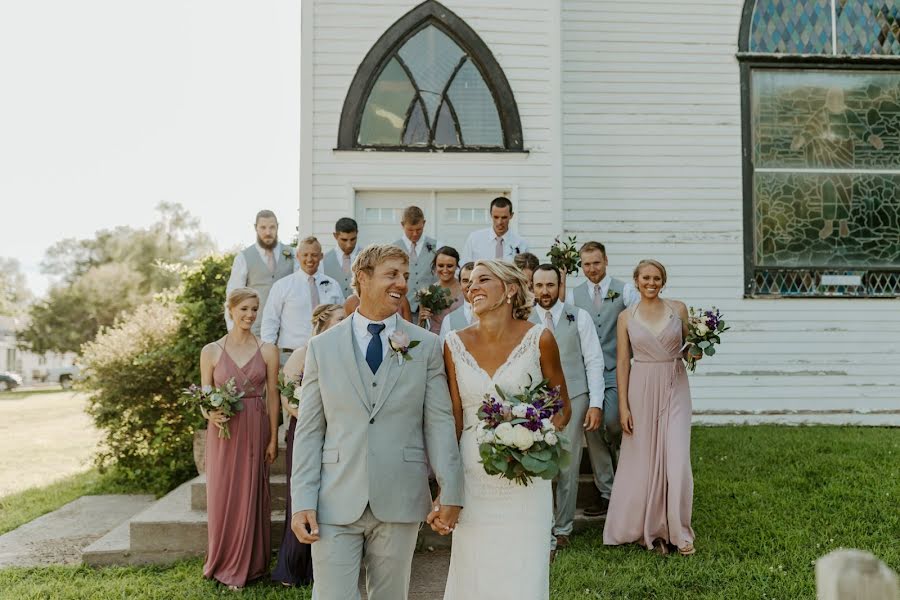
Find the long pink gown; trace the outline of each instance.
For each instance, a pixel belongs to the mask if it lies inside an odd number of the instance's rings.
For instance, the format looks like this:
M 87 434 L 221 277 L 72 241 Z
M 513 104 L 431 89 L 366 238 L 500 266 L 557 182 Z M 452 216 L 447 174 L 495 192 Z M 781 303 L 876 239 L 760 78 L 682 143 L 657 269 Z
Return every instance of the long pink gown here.
M 206 449 L 208 533 L 208 553 L 203 573 L 206 578 L 213 578 L 224 584 L 242 587 L 248 582 L 267 574 L 270 552 L 270 522 L 271 518 L 268 465 L 264 459 L 270 433 L 264 394 L 266 387 L 266 365 L 259 349 L 245 366 L 239 367 L 224 349 L 214 369 L 213 378 L 215 386 L 222 386 L 233 377 L 239 390 L 244 391 L 243 409 L 229 419 L 230 439 L 219 439 L 216 428 L 210 426 Z
M 634 358 L 628 385 L 628 400 L 634 423 L 634 434 L 623 436 L 620 454 L 603 535 L 605 545 L 640 543 L 650 549 L 657 538 L 681 548 L 694 542 L 694 532 L 691 526 L 693 483 L 690 459 L 690 439 L 692 406 L 687 374 L 681 358 L 682 336 L 682 322 L 673 312 L 662 331 L 657 336 L 634 316 L 638 306 L 634 306 L 627 327 Z

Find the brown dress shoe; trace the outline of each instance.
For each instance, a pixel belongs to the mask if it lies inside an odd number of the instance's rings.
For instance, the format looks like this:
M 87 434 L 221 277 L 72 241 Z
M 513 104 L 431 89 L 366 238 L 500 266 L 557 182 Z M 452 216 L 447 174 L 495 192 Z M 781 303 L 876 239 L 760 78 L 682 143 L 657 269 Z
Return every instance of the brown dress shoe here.
M 602 516 L 607 514 L 609 505 L 609 500 L 606 498 L 601 498 L 601 502 L 599 504 L 587 507 L 583 511 L 585 516 L 590 517 L 597 517 Z
M 569 545 L 570 541 L 568 535 L 556 535 L 556 547 L 558 551 L 565 548 Z

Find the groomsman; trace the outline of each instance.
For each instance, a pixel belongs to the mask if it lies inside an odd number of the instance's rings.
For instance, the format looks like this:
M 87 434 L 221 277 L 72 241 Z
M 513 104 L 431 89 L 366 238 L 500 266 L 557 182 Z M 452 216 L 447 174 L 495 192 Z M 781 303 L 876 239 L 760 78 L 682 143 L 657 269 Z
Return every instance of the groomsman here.
M 294 350 L 305 346 L 312 334 L 312 312 L 320 304 L 343 304 L 344 298 L 338 282 L 318 270 L 322 257 L 321 245 L 315 237 L 307 237 L 298 243 L 297 258 L 300 268 L 292 276 L 281 279 L 272 286 L 262 316 L 261 337 L 263 341 L 277 345 L 281 353 L 282 366 Z
M 468 291 L 470 284 L 470 278 L 471 274 L 474 269 L 474 262 L 468 262 L 461 267 L 458 276 L 462 288 L 464 300 L 462 305 L 447 315 L 443 320 L 441 324 L 440 335 L 442 342 L 449 332 L 462 329 L 470 325 L 473 319 L 473 312 L 472 307 L 468 300 Z
M 409 273 L 407 299 L 415 322 L 419 307 L 415 297 L 416 292 L 434 283 L 436 279 L 432 269 L 432 264 L 436 255 L 435 251 L 438 247 L 436 240 L 423 235 L 426 222 L 423 211 L 418 206 L 409 206 L 404 211 L 400 222 L 405 235 L 393 244 L 404 249 L 409 257 Z
M 270 290 L 275 282 L 293 272 L 296 266 L 293 249 L 278 241 L 278 221 L 272 210 L 262 210 L 257 213 L 255 220 L 256 243 L 249 246 L 235 256 L 229 279 L 226 285 L 226 297 L 232 290 L 242 287 L 254 288 L 260 296 L 260 314 L 261 314 Z M 250 330 L 256 335 L 260 335 L 261 327 L 261 318 L 257 318 Z M 231 330 L 233 323 L 225 310 L 226 329 Z
M 523 272 L 531 285 L 534 272 L 540 264 L 538 257 L 529 252 L 523 252 L 516 255 L 513 259 L 513 264 Z
M 509 230 L 510 222 L 514 215 L 511 202 L 508 198 L 500 196 L 494 199 L 490 205 L 490 211 L 492 222 L 492 227 L 473 232 L 469 235 L 461 254 L 461 263 L 485 259 L 500 259 L 511 262 L 517 254 L 527 252 L 529 245 L 527 241 Z
M 602 406 L 603 428 L 592 436 L 598 441 L 589 448 L 595 483 L 601 494 L 601 505 L 585 508 L 585 516 L 600 516 L 607 512 L 622 433 L 619 421 L 618 398 L 616 376 L 616 327 L 618 315 L 640 298 L 633 283 L 612 278 L 607 272 L 608 261 L 604 245 L 595 241 L 589 241 L 580 248 L 582 270 L 587 280 L 573 289 L 572 302 L 590 315 L 603 352 L 605 391 Z
M 354 293 L 351 287 L 351 266 L 359 252 L 357 245 L 358 233 L 358 224 L 353 218 L 344 217 L 339 219 L 335 225 L 335 230 L 333 234 L 337 247 L 330 250 L 326 253 L 322 263 L 322 267 L 325 274 L 340 283 L 342 293 L 345 298 Z
M 557 549 L 566 547 L 573 530 L 582 450 L 582 434 L 586 437 L 589 449 L 600 442 L 596 433 L 601 421 L 604 392 L 604 357 L 589 314 L 580 308 L 559 301 L 562 279 L 559 270 L 551 264 L 541 264 L 533 274 L 533 288 L 537 303 L 529 319 L 553 332 L 558 346 L 573 414 L 564 432 L 571 443 L 572 461 L 558 476 L 556 491 L 553 532 Z

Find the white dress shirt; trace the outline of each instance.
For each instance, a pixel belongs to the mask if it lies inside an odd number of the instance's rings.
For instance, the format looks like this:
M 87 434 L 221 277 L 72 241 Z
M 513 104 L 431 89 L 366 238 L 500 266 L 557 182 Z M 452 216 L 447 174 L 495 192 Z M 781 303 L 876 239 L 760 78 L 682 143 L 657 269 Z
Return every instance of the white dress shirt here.
M 442 342 L 444 341 L 448 333 L 452 331 L 450 322 L 449 313 L 442 319 L 439 336 Z M 473 319 L 472 305 L 465 301 L 462 306 L 462 307 L 467 324 L 471 324 Z
M 625 281 L 623 288 L 623 300 L 626 307 L 630 307 L 640 299 L 640 295 L 633 283 Z M 603 302 L 607 301 L 607 297 L 611 282 L 611 278 L 607 273 L 600 282 L 601 296 Z M 587 284 L 588 295 L 592 303 L 594 300 L 594 284 L 588 279 Z
M 492 227 L 472 232 L 467 239 L 461 255 L 460 265 L 481 259 L 495 259 L 497 236 Z M 502 236 L 503 242 L 503 260 L 511 262 L 516 254 L 527 252 L 529 248 L 528 242 L 510 230 Z
M 246 287 L 248 275 L 248 266 L 242 250 L 235 255 L 232 266 L 230 276 L 226 285 L 226 299 L 229 293 L 237 288 Z M 279 242 L 272 250 L 276 266 L 282 261 L 286 260 L 290 260 L 294 262 L 294 272 L 298 269 L 299 265 L 295 261 L 293 256 L 289 257 L 284 256 L 283 252 L 287 247 Z M 257 242 L 255 246 L 264 264 L 267 264 L 266 250 Z M 232 330 L 233 324 L 229 312 L 225 311 L 226 326 L 228 331 Z
M 594 408 L 603 408 L 603 404 L 605 388 L 604 377 L 604 360 L 601 346 L 590 315 L 582 309 L 558 301 L 550 310 L 555 329 L 559 329 L 559 322 L 567 308 L 575 313 L 577 330 L 579 335 L 588 385 L 589 399 L 589 407 Z M 533 310 L 537 311 L 541 322 L 545 324 L 545 316 L 548 311 L 537 304 Z
M 300 269 L 292 275 L 276 281 L 271 288 L 262 316 L 261 337 L 263 341 L 275 344 L 280 348 L 298 349 L 305 346 L 312 334 L 312 325 L 311 321 L 313 309 L 311 304 L 308 274 Z M 314 275 L 321 304 L 343 304 L 344 300 L 340 285 L 332 278 L 318 272 Z
M 395 314 L 382 321 L 373 321 L 363 316 L 356 310 L 351 316 L 351 322 L 354 338 L 359 349 L 364 358 L 368 350 L 368 346 L 373 336 L 368 330 L 368 325 L 374 323 L 383 323 L 385 327 L 380 334 L 382 345 L 383 361 L 387 356 L 389 349 L 389 336 L 397 329 L 397 320 L 399 317 Z

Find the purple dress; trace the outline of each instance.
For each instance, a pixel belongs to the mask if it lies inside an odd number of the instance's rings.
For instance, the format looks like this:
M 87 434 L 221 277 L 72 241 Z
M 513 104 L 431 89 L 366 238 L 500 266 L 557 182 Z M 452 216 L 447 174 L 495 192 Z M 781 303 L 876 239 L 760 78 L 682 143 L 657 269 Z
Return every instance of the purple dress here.
M 234 377 L 237 389 L 245 393 L 242 399 L 244 408 L 229 419 L 230 439 L 218 438 L 216 427 L 210 427 L 206 447 L 208 535 L 208 553 L 203 572 L 205 578 L 213 578 L 224 584 L 242 587 L 248 582 L 266 575 L 270 556 L 271 516 L 268 466 L 264 457 L 270 433 L 265 397 L 267 373 L 266 364 L 259 349 L 243 367 L 238 367 L 223 347 L 221 357 L 213 371 L 214 386 L 221 386 Z
M 275 569 L 272 574 L 272 580 L 297 585 L 310 585 L 313 581 L 313 566 L 311 556 L 311 546 L 299 541 L 291 528 L 291 485 L 290 478 L 292 467 L 294 436 L 297 421 L 297 417 L 291 417 L 286 433 L 286 446 L 285 461 L 287 477 L 286 508 L 284 532 Z
M 690 442 L 692 407 L 687 375 L 681 358 L 682 322 L 673 312 L 661 333 L 656 335 L 634 316 L 637 306 L 632 309 L 627 327 L 634 358 L 628 385 L 628 400 L 634 423 L 633 435 L 623 435 L 619 459 L 603 535 L 605 545 L 639 543 L 650 549 L 656 539 L 662 539 L 680 549 L 694 542 L 694 532 L 691 526 L 693 483 L 690 459 Z

